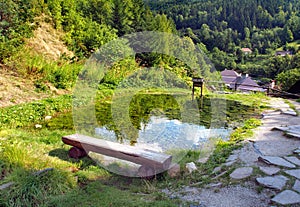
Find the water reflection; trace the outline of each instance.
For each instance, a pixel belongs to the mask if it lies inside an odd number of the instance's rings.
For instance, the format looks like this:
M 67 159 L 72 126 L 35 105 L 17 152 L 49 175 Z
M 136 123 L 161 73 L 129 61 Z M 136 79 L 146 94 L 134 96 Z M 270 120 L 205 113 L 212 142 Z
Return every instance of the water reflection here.
M 138 137 L 135 146 L 139 146 L 145 148 L 149 148 L 156 151 L 163 152 L 174 149 L 178 148 L 183 149 L 192 149 L 196 150 L 201 148 L 211 137 L 217 138 L 221 138 L 224 140 L 228 139 L 231 129 L 219 128 L 221 129 L 209 129 L 202 125 L 198 125 L 190 123 L 184 123 L 179 120 L 175 119 L 170 119 L 165 116 L 151 116 L 148 122 L 146 123 L 141 122 L 140 125 L 141 126 L 138 132 Z M 115 132 L 104 127 L 99 127 L 95 129 L 95 133 L 105 140 L 114 141 L 118 138 Z M 124 144 L 131 144 L 129 140 L 124 140 Z

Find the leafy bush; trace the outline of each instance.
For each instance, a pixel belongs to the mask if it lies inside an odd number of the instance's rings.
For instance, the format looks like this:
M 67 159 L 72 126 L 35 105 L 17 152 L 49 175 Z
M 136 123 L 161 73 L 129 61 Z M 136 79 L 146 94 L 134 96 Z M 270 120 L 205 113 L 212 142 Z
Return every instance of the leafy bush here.
M 300 68 L 295 68 L 297 69 L 293 69 L 280 73 L 277 77 L 278 83 L 281 84 L 282 90 L 287 90 L 297 82 L 300 78 Z

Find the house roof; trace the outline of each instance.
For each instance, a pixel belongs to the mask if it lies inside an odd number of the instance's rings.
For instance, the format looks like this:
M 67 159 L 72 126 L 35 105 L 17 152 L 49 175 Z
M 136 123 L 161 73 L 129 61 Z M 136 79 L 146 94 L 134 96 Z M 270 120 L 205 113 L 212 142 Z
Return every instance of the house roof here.
M 251 79 L 251 77 L 246 76 L 242 76 L 233 70 L 225 70 L 221 72 L 221 74 L 223 82 L 229 86 L 229 88 L 234 89 L 237 87 L 236 89 L 238 90 L 247 91 L 264 91 L 264 89 L 259 86 L 255 81 Z
M 225 77 L 236 77 L 240 76 L 238 73 L 233 70 L 229 70 L 225 69 L 225 70 L 221 72 L 221 76 L 223 77 L 227 76 Z
M 250 52 L 251 54 L 252 50 L 249 48 L 242 48 L 241 51 L 244 52 Z
M 244 90 L 251 91 L 264 91 L 264 89 L 259 86 L 255 81 L 250 78 L 252 77 L 245 77 L 247 78 L 243 78 L 238 84 L 239 84 L 237 88 L 237 90 L 241 90 L 246 91 Z
M 289 51 L 276 51 L 275 55 L 278 56 L 283 56 L 289 55 L 293 54 Z

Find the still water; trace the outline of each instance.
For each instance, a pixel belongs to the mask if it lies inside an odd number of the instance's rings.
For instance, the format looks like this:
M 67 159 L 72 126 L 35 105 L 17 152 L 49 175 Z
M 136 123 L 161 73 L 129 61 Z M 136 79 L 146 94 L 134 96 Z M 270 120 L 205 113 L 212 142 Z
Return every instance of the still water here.
M 165 152 L 174 149 L 187 149 L 198 150 L 212 138 L 220 138 L 224 140 L 228 139 L 233 127 L 242 120 L 254 114 L 253 109 L 237 102 L 220 99 L 213 99 L 205 96 L 203 99 L 191 100 L 191 96 L 184 94 L 177 95 L 159 94 L 139 94 L 130 98 L 130 102 L 127 107 L 123 97 L 119 99 L 123 101 L 108 102 L 99 102 L 96 107 L 96 113 L 98 125 L 95 129 L 94 133 L 100 138 L 111 141 L 118 142 L 130 145 L 139 146 L 152 149 L 156 151 Z M 116 107 L 112 105 L 118 102 Z

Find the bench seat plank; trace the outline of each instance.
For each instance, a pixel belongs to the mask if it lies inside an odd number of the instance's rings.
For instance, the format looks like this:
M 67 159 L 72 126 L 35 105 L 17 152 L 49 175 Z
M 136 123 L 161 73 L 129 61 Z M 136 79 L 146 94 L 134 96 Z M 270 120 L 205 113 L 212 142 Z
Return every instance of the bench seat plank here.
M 88 152 L 90 151 L 101 154 L 121 159 L 125 160 L 139 164 L 143 166 L 148 166 L 156 169 L 160 169 L 164 170 L 168 169 L 171 163 L 172 157 L 173 156 L 169 155 L 150 150 L 122 144 L 95 138 L 79 134 L 72 134 L 74 135 L 63 136 L 62 141 L 66 144 L 82 149 Z

